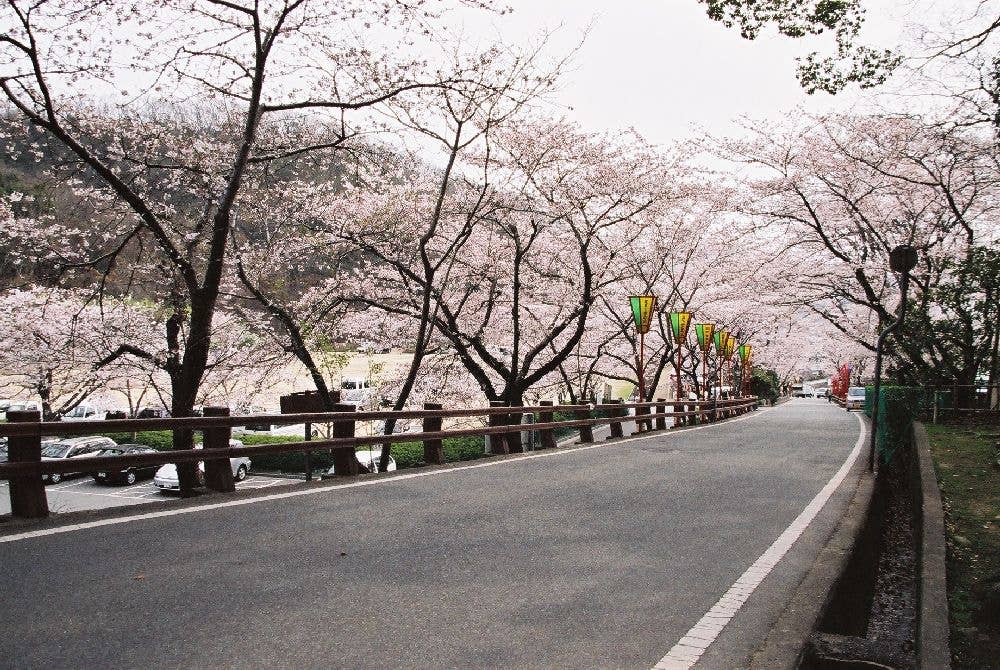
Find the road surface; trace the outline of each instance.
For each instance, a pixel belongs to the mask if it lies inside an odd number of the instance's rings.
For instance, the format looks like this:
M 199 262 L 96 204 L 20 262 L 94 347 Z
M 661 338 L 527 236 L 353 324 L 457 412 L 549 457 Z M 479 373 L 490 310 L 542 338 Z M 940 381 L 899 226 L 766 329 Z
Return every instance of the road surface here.
M 365 480 L 359 485 L 330 488 L 329 482 L 252 498 L 215 496 L 205 505 L 155 517 L 139 509 L 106 525 L 40 531 L 0 537 L 0 659 L 10 668 L 204 668 L 215 667 L 322 668 L 626 668 L 685 667 L 683 638 L 776 540 L 844 466 L 859 442 L 861 421 L 826 401 L 801 399 L 720 424 L 595 446 Z M 756 649 L 837 520 L 855 483 L 853 471 L 789 550 L 699 653 L 696 668 L 740 668 Z

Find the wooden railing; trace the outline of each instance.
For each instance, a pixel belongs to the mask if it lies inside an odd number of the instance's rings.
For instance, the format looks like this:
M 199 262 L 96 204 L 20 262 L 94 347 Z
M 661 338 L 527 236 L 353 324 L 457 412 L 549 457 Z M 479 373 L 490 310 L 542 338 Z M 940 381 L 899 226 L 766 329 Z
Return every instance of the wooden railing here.
M 638 433 L 667 429 L 667 418 L 673 418 L 675 427 L 730 418 L 757 409 L 757 397 L 726 400 L 677 402 L 661 400 L 655 402 L 560 405 L 545 401 L 536 406 L 493 406 L 488 408 L 446 410 L 428 402 L 423 410 L 385 411 L 355 411 L 351 405 L 339 405 L 335 412 L 230 416 L 228 408 L 206 407 L 202 417 L 150 419 L 121 419 L 69 422 L 40 422 L 38 412 L 8 412 L 6 424 L 0 424 L 0 435 L 8 438 L 8 463 L 0 463 L 0 479 L 8 479 L 12 516 L 35 519 L 49 515 L 43 475 L 121 470 L 143 466 L 205 463 L 205 487 L 216 492 L 230 492 L 236 489 L 228 458 L 236 457 L 331 451 L 336 474 L 355 477 L 361 469 L 353 453 L 358 446 L 423 441 L 425 463 L 436 464 L 444 463 L 442 441 L 449 438 L 473 436 L 501 436 L 490 442 L 490 454 L 522 452 L 521 431 L 537 431 L 542 449 L 556 447 L 555 429 L 578 428 L 580 443 L 594 442 L 593 426 L 609 424 L 612 437 L 623 437 L 623 422 L 635 420 Z M 203 433 L 203 448 L 117 456 L 99 456 L 41 461 L 41 438 L 116 432 L 139 432 L 156 430 L 199 431 Z M 331 438 L 234 447 L 228 446 L 233 427 L 264 423 L 275 425 L 306 424 L 332 424 Z M 357 436 L 354 431 L 358 421 L 391 419 L 422 419 L 422 431 L 387 435 Z M 489 425 L 472 428 L 442 429 L 443 419 L 486 417 Z M 556 421 L 555 412 L 572 413 L 573 419 Z M 533 423 L 521 423 L 525 414 L 533 416 Z

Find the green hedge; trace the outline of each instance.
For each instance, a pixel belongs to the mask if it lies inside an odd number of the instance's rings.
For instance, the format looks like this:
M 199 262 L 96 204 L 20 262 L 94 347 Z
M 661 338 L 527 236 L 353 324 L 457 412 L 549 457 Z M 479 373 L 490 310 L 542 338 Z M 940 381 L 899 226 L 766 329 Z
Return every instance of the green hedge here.
M 912 438 L 912 424 L 920 413 L 925 394 L 922 388 L 899 386 L 881 386 L 879 396 L 879 410 L 877 424 L 877 450 L 884 464 L 889 462 L 897 451 L 910 445 Z M 866 392 L 866 413 L 869 400 L 873 395 L 873 388 Z

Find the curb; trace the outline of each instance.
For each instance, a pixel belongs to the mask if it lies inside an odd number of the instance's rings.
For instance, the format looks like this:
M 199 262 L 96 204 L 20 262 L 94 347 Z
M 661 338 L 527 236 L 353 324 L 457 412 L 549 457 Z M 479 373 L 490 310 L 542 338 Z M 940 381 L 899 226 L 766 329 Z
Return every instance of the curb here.
M 951 657 L 949 643 L 949 613 L 946 584 L 946 551 L 943 507 L 929 446 L 929 442 L 925 428 L 921 423 L 914 423 L 914 437 L 920 481 L 920 498 L 921 522 L 919 535 L 920 579 L 918 612 L 917 651 L 918 668 L 949 670 Z
M 839 523 L 821 550 L 767 636 L 762 646 L 751 658 L 749 666 L 750 670 L 793 670 L 798 667 L 802 650 L 811 633 L 815 630 L 826 607 L 834 586 L 851 558 L 856 541 L 864 530 L 874 490 L 875 478 L 864 468 L 857 480 L 855 491 Z M 859 458 L 859 467 L 865 467 Z
M 808 640 L 817 627 L 843 576 L 857 544 L 866 527 L 875 487 L 875 477 L 866 470 L 860 475 L 855 493 L 837 527 L 819 554 L 758 650 L 750 659 L 750 670 L 793 670 L 798 667 Z M 914 422 L 914 459 L 910 476 L 913 483 L 914 509 L 920 512 L 917 536 L 919 572 L 916 642 L 916 669 L 950 670 L 949 621 L 946 581 L 944 515 L 926 431 L 922 424 Z

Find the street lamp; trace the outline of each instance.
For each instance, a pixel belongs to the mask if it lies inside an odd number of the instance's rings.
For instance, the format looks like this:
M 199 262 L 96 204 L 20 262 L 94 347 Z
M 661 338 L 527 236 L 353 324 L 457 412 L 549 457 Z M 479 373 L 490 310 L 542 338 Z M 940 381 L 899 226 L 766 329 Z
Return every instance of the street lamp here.
M 682 393 L 681 370 L 681 365 L 682 345 L 686 342 L 687 338 L 689 325 L 692 317 L 692 313 L 685 311 L 675 311 L 670 313 L 670 317 L 672 332 L 677 348 L 676 375 L 676 400 L 680 402 Z M 675 417 L 675 425 L 680 425 L 680 417 Z
M 748 367 L 752 352 L 752 345 L 745 344 L 739 346 L 738 351 L 742 363 L 741 386 L 741 395 L 747 395 L 749 388 L 747 377 Z
M 721 329 L 717 329 L 714 334 L 717 364 L 717 375 L 719 379 L 719 396 L 721 397 L 725 374 L 724 363 L 724 355 L 729 335 L 728 331 Z
M 732 334 L 727 332 L 724 355 L 726 361 L 729 369 L 729 377 L 731 385 L 735 383 L 735 377 L 733 372 L 732 359 L 735 347 L 736 339 Z
M 638 397 L 641 403 L 645 396 L 644 375 L 644 335 L 649 331 L 652 316 L 656 302 L 656 296 L 648 295 L 629 297 L 633 317 L 640 341 L 638 357 Z
M 703 382 L 704 400 L 708 399 L 707 359 L 713 343 L 713 335 L 715 331 L 715 325 L 710 323 L 699 323 L 694 326 L 698 343 L 702 353 Z
M 901 325 L 905 317 L 907 302 L 907 293 L 911 270 L 916 266 L 918 259 L 917 249 L 909 245 L 900 245 L 891 250 L 889 258 L 891 270 L 902 274 L 900 281 L 901 304 L 898 318 L 881 332 L 877 341 L 874 377 L 873 400 L 868 466 L 870 471 L 874 471 L 878 414 L 880 401 L 881 373 L 883 349 L 885 341 L 892 332 Z

